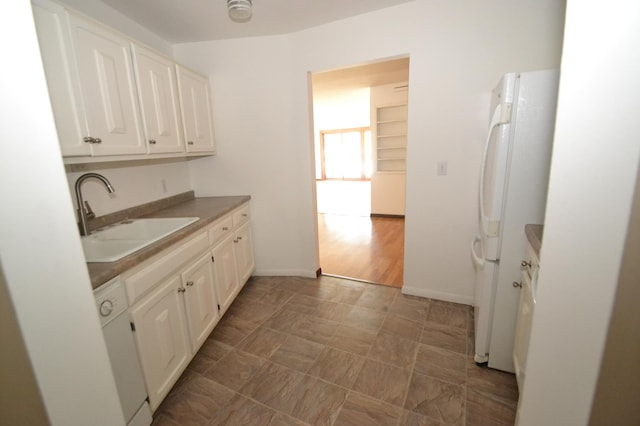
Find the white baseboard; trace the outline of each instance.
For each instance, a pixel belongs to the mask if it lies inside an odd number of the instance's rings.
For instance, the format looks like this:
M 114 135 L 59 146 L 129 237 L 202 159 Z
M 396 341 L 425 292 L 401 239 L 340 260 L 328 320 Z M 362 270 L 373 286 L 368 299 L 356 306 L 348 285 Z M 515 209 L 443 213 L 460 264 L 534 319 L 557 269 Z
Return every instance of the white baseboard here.
M 258 276 L 296 276 L 310 278 L 316 278 L 316 272 L 307 270 L 270 270 L 255 270 L 253 275 Z
M 473 306 L 474 302 L 474 298 L 470 296 L 462 296 L 457 294 L 435 291 L 427 289 L 414 287 L 411 287 L 404 285 L 401 290 L 402 293 L 408 295 L 423 297 L 444 301 L 462 304 L 469 305 Z

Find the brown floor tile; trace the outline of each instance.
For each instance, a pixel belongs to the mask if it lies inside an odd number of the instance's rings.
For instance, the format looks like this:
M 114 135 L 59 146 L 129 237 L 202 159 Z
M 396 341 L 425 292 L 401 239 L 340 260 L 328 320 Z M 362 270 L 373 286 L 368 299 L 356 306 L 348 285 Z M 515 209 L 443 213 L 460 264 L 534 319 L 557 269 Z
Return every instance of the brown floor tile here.
M 398 407 L 378 401 L 357 393 L 351 392 L 342 408 L 334 425 L 337 426 L 358 426 L 369 425 L 392 426 L 397 424 L 400 414 L 402 410 Z
M 398 425 L 403 426 L 444 426 L 445 424 L 430 418 L 414 412 L 406 410 L 405 409 Z M 485 425 L 490 426 L 490 424 Z
M 401 406 L 404 399 L 405 394 L 410 377 L 410 371 L 371 360 L 366 360 L 352 388 L 353 390 L 397 406 Z
M 334 287 L 325 288 L 318 292 L 317 297 L 327 301 L 347 304 L 351 305 L 355 304 L 362 294 L 365 288 L 363 283 L 360 287 L 340 285 L 339 284 Z
M 457 384 L 465 384 L 467 377 L 466 370 L 467 364 L 467 360 L 465 356 L 448 350 L 431 346 L 421 344 L 418 349 L 414 370 L 415 372 L 440 379 L 449 382 Z
M 244 387 L 239 392 L 246 395 L 272 408 L 290 415 L 296 400 L 300 396 L 296 393 L 297 386 L 304 376 L 302 373 L 283 367 L 271 362 L 267 361 L 262 367 Z
M 233 390 L 238 391 L 256 372 L 266 361 L 266 360 L 238 350 L 233 350 L 206 373 L 206 377 L 211 379 Z
M 466 354 L 467 339 L 467 335 L 466 331 L 458 328 L 427 322 L 424 327 L 420 341 L 421 343 L 438 347 L 462 354 Z
M 468 387 L 467 390 L 466 426 L 482 426 L 486 425 L 505 426 L 512 426 L 515 422 L 517 402 L 507 400 L 482 393 Z
M 405 408 L 446 424 L 463 425 L 464 421 L 465 397 L 465 390 L 464 386 L 453 384 L 420 374 L 414 373 L 412 377 L 404 407 Z
M 276 413 L 275 415 L 269 424 L 269 426 L 307 426 L 308 424 L 301 421 L 290 416 L 280 413 Z
M 237 318 L 250 323 L 258 325 L 264 322 L 276 312 L 278 308 L 274 306 L 246 299 L 236 299 L 229 309 L 227 313 L 225 313 L 225 318 Z
M 374 332 L 378 332 L 387 314 L 383 312 L 377 311 L 371 309 L 354 306 L 354 307 L 342 323 L 352 326 L 365 329 Z
M 423 327 L 423 322 L 416 322 L 407 318 L 389 313 L 381 326 L 381 331 L 403 338 L 415 341 L 419 341 Z
M 276 414 L 275 412 L 241 395 L 237 394 L 212 420 L 210 425 L 268 425 Z
M 430 299 L 420 298 L 413 296 L 407 296 L 399 293 L 390 307 L 389 312 L 417 322 L 423 322 L 426 320 L 430 304 Z
M 204 375 L 204 373 L 214 366 L 218 361 L 215 360 L 206 356 L 201 353 L 197 353 L 187 367 L 188 369 Z
M 407 369 L 412 367 L 418 343 L 410 340 L 404 339 L 388 333 L 380 332 L 374 342 L 369 352 L 368 357 L 377 361 L 392 364 L 399 367 Z
M 446 305 L 445 306 L 435 303 L 430 306 L 427 316 L 426 323 L 433 323 L 458 328 L 465 330 L 467 329 L 468 314 L 466 309 L 457 308 Z
M 319 318 L 306 315 L 302 315 L 299 321 L 294 324 L 290 333 L 296 336 L 319 343 L 325 344 L 332 338 L 334 333 L 337 328 L 338 324 L 337 322 L 330 321 Z
M 210 337 L 210 338 L 234 347 L 253 331 L 257 326 L 257 324 L 243 320 L 236 317 L 225 315 L 223 318 L 214 329 Z
M 291 332 L 296 324 L 303 318 L 303 314 L 286 309 L 281 309 L 272 316 L 272 317 L 263 324 L 263 326 L 279 331 L 287 333 Z
M 208 423 L 209 419 L 217 413 L 233 396 L 233 392 L 227 388 L 207 378 L 197 375 L 192 378 L 183 388 L 181 392 L 171 394 L 163 403 L 157 411 L 176 423 L 180 425 L 204 425 Z
M 347 304 L 331 302 L 329 301 L 321 301 L 313 314 L 315 316 L 325 319 L 338 322 L 343 321 L 348 315 L 352 309 L 352 306 Z
M 287 335 L 283 333 L 264 327 L 258 327 L 238 345 L 238 349 L 264 358 L 268 358 L 279 349 L 280 345 L 286 340 Z
M 329 347 L 326 347 L 319 356 L 316 361 L 308 371 L 307 374 L 318 377 L 334 384 L 348 388 L 352 386 L 356 379 L 364 362 L 364 358 L 354 354 Z
M 328 345 L 350 352 L 361 355 L 366 355 L 370 348 L 376 337 L 376 333 L 342 324 L 336 330 L 332 338 L 328 343 Z
M 318 379 L 307 376 L 305 376 L 295 389 L 295 393 L 298 397 L 291 413 L 291 415 L 312 425 L 330 425 L 335 421 L 339 410 L 346 398 L 347 391 L 334 385 L 328 384 Z
M 355 306 L 386 312 L 388 311 L 395 297 L 400 291 L 396 288 L 372 285 L 367 287 L 355 304 Z
M 212 338 L 208 338 L 203 344 L 197 353 L 217 361 L 224 357 L 233 347 L 216 340 Z
M 156 415 L 154 415 L 153 420 L 151 426 L 181 426 L 181 425 L 175 422 L 165 415 L 161 413 L 156 413 Z
M 294 336 L 290 335 L 274 354 L 269 359 L 274 362 L 301 372 L 306 372 L 323 350 L 324 345 Z
M 475 390 L 512 401 L 517 402 L 518 398 L 518 393 L 517 382 L 514 374 L 508 373 L 485 367 L 480 367 L 472 361 L 468 361 L 467 372 L 467 385 Z

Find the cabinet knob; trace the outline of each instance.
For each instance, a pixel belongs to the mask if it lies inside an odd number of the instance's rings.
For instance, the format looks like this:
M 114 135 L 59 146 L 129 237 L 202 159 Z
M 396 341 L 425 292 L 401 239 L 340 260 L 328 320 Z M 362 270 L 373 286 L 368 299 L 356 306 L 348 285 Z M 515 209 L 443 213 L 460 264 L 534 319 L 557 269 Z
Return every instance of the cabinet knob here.
M 237 240 L 242 240 L 242 238 L 243 237 L 239 236 L 238 235 Z
M 154 145 L 156 144 L 156 140 L 151 139 L 151 140 L 148 141 L 148 143 Z
M 194 285 L 194 282 L 193 281 L 189 281 L 185 284 L 188 286 L 189 286 L 189 287 Z
M 186 142 L 190 145 L 194 145 L 194 143 L 195 142 L 191 141 Z
M 98 144 L 102 142 L 102 141 L 100 138 L 96 138 L 89 136 L 85 137 L 84 136 L 83 140 L 85 143 Z
M 512 284 L 514 288 L 522 288 L 522 283 L 520 283 L 516 281 L 515 280 Z
M 247 213 L 243 213 L 242 215 L 243 217 L 247 217 L 249 215 Z
M 179 293 L 183 293 L 187 290 L 185 288 L 181 287 L 179 289 L 178 287 L 178 291 Z
M 229 229 L 229 228 L 225 226 L 226 227 L 222 227 L 223 232 L 224 231 L 228 231 Z
M 527 269 L 532 267 L 532 265 L 531 261 L 522 260 L 520 269 L 523 271 Z

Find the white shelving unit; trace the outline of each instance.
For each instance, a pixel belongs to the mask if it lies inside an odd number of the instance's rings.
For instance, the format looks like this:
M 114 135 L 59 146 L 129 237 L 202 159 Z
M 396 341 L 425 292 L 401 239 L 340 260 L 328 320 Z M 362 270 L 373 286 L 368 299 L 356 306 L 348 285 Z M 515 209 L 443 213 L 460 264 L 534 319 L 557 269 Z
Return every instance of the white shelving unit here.
M 406 172 L 406 166 L 407 126 L 407 104 L 399 105 L 382 106 L 376 107 L 376 168 L 378 172 Z

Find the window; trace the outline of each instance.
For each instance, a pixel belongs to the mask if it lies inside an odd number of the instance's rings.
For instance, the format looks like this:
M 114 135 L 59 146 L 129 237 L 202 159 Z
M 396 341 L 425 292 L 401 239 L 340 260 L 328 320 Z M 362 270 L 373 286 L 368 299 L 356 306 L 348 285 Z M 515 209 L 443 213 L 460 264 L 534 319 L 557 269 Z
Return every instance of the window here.
M 372 172 L 372 162 L 371 133 L 369 128 L 360 128 L 358 129 L 348 129 L 325 131 L 321 131 L 321 141 L 320 139 L 322 180 L 332 179 L 351 180 L 367 180 L 371 178 Z

